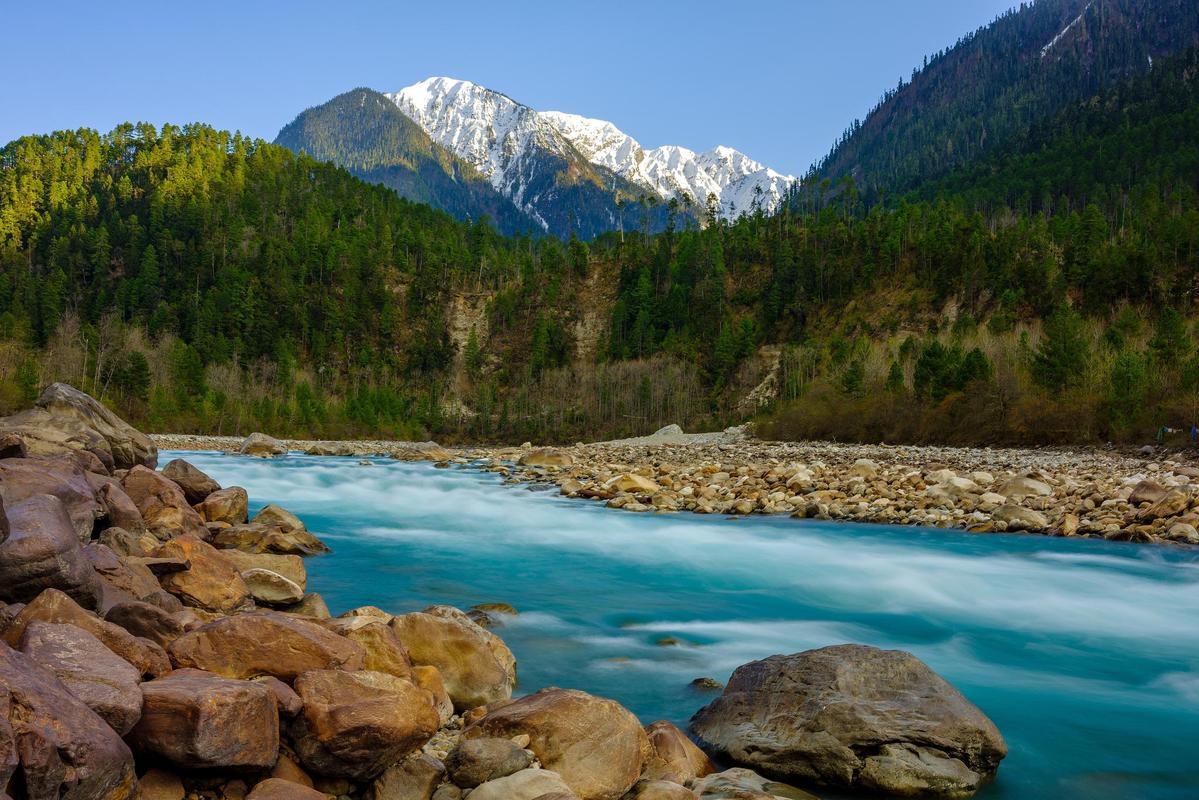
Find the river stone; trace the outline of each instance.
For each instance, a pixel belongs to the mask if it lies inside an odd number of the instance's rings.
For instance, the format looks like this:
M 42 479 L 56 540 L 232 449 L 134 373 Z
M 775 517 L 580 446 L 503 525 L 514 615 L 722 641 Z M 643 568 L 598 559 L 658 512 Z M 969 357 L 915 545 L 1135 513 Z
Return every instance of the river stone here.
M 454 713 L 453 702 L 445 689 L 439 670 L 435 667 L 427 665 L 412 666 L 413 682 L 430 693 L 434 707 L 438 714 L 443 726 L 449 723 Z
M 285 529 L 276 525 L 253 522 L 246 524 L 234 525 L 214 533 L 212 541 L 215 546 L 222 549 L 235 549 L 253 553 L 293 554 L 299 556 L 310 556 L 329 552 L 329 548 L 314 535 L 303 529 Z
M 524 466 L 547 467 L 567 467 L 572 466 L 574 462 L 572 457 L 569 453 L 553 448 L 535 448 L 522 454 L 518 460 L 518 464 Z
M 696 794 L 682 785 L 666 780 L 647 780 L 640 780 L 626 796 L 625 800 L 696 800 Z
M 113 604 L 106 612 L 103 619 L 124 629 L 136 637 L 141 637 L 155 643 L 164 648 L 184 633 L 185 627 L 183 623 L 177 616 L 154 604 L 133 600 Z
M 996 492 L 1011 499 L 1018 499 L 1031 496 L 1047 497 L 1052 495 L 1052 488 L 1044 482 L 1027 476 L 1018 476 L 1007 480 Z
M 12 507 L 34 496 L 51 495 L 60 500 L 67 514 L 76 537 L 83 543 L 90 540 L 97 520 L 103 518 L 106 512 L 84 470 L 69 456 L 58 457 L 7 459 L 0 460 L 0 484 L 4 490 L 5 502 Z
M 178 775 L 158 768 L 151 768 L 139 779 L 138 784 L 137 800 L 184 800 L 186 792 L 181 779 Z
M 246 800 L 327 800 L 328 795 L 315 789 L 302 784 L 276 777 L 272 777 L 258 783 L 254 787 L 246 797 Z
M 775 775 L 836 788 L 893 791 L 902 784 L 905 794 L 952 798 L 967 797 L 995 773 L 1007 751 L 1005 742 L 989 719 L 950 685 L 911 654 L 859 645 L 839 645 L 787 656 L 775 656 L 738 667 L 721 696 L 692 717 L 692 728 L 703 741 L 735 762 Z M 948 760 L 957 759 L 967 768 L 954 777 L 945 767 Z M 920 761 L 933 766 L 922 772 L 915 767 Z
M 319 620 L 327 620 L 331 618 L 331 614 L 322 596 L 318 593 L 308 592 L 300 602 L 280 609 L 288 613 L 304 616 Z
M 31 497 L 20 502 L 7 501 L 5 516 L 9 529 L 8 536 L 0 544 L 0 600 L 13 603 L 30 601 L 46 589 L 56 589 L 66 593 L 87 608 L 96 608 L 102 599 L 103 585 L 85 554 L 62 502 L 56 497 L 44 494 Z
M 257 611 L 222 618 L 185 633 L 170 645 L 168 652 L 176 665 L 206 670 L 230 678 L 244 679 L 268 675 L 290 682 L 309 670 L 357 670 L 363 667 L 366 652 L 361 645 L 338 635 L 313 622 L 279 612 Z
M 879 469 L 879 465 L 875 462 L 869 459 L 862 458 L 855 461 L 848 471 L 849 477 L 860 477 L 870 479 L 878 476 Z
M 224 489 L 219 489 L 206 496 L 204 500 L 196 505 L 196 510 L 206 522 L 222 522 L 234 525 L 246 523 L 248 514 L 248 494 L 244 488 L 235 486 Z
M 141 600 L 162 593 L 162 589 L 156 577 L 144 564 L 131 560 L 123 560 L 115 553 L 103 544 L 94 542 L 83 547 L 84 554 L 101 580 L 119 592 L 126 594 L 133 599 Z M 106 613 L 108 606 L 96 610 Z
M 549 796 L 572 798 L 576 796 L 563 778 L 555 772 L 545 769 L 530 768 L 483 784 L 473 790 L 470 795 L 470 800 L 535 800 Z
M 243 455 L 269 458 L 273 456 L 285 454 L 288 448 L 281 441 L 260 432 L 254 432 L 245 438 L 238 451 Z
M 203 521 L 187 500 L 182 489 L 163 475 L 145 467 L 138 465 L 129 470 L 122 480 L 122 488 L 138 508 L 148 530 L 163 540 L 182 534 L 203 538 L 207 535 Z
M 613 491 L 637 494 L 652 494 L 661 490 L 661 486 L 655 481 L 647 477 L 633 473 L 626 473 L 612 478 L 605 484 L 605 488 Z
M 644 727 L 651 747 L 643 772 L 643 777 L 670 781 L 680 784 L 686 784 L 691 780 L 716 772 L 715 767 L 707 755 L 688 738 L 686 734 L 668 721 L 658 721 Z
M 1133 506 L 1137 506 L 1143 503 L 1156 503 L 1168 494 L 1169 490 L 1156 481 L 1151 479 L 1145 479 L 1136 484 L 1133 488 L 1128 498 L 1128 502 Z
M 291 724 L 290 732 L 296 751 L 306 767 L 322 775 L 349 778 L 356 781 L 370 780 L 408 753 L 415 751 L 431 739 L 438 729 L 439 721 L 427 693 L 409 682 L 384 673 L 369 671 L 350 672 L 317 669 L 305 672 L 295 680 L 295 689 L 303 701 L 303 711 Z
M 241 573 L 242 578 L 255 601 L 265 605 L 276 606 L 289 605 L 299 602 L 304 596 L 304 589 L 289 579 L 271 570 L 259 568 L 252 568 Z
M 433 606 L 422 612 L 415 612 L 394 617 L 390 625 L 415 665 L 435 666 L 440 673 L 443 684 L 458 711 L 510 698 L 516 682 L 515 658 L 501 639 L 472 621 L 460 610 L 447 606 Z
M 177 484 L 183 492 L 186 498 L 193 506 L 201 502 L 211 494 L 221 489 L 220 484 L 195 466 L 182 459 L 174 459 L 162 468 L 162 475 Z
M 437 758 L 425 753 L 416 753 L 408 758 L 387 768 L 373 783 L 366 793 L 365 800 L 430 800 L 438 786 L 443 782 L 446 772 L 444 765 Z
M 633 786 L 641 775 L 645 754 L 650 750 L 647 735 L 634 715 L 616 702 L 579 691 L 550 688 L 519 699 L 488 713 L 465 730 L 463 735 L 466 739 L 486 737 L 510 738 L 523 734 L 530 736 L 529 747 L 546 769 L 555 770 L 582 800 L 617 800 Z
M 816 796 L 797 788 L 765 778 L 749 769 L 734 768 L 698 779 L 691 784 L 692 791 L 702 800 L 819 800 Z
M 365 652 L 364 669 L 382 672 L 415 682 L 411 660 L 405 648 L 385 621 L 375 618 L 361 616 L 332 620 L 325 624 L 333 631 L 361 645 Z
M 507 776 L 531 766 L 532 759 L 528 752 L 508 738 L 462 739 L 449 754 L 445 761 L 445 769 L 453 783 L 462 788 L 473 788 L 488 781 Z
M 219 551 L 198 538 L 187 535 L 176 537 L 162 544 L 152 555 L 156 558 L 179 559 L 189 562 L 188 569 L 160 576 L 160 582 L 165 590 L 178 597 L 186 605 L 213 612 L 228 613 L 251 606 L 252 602 L 249 590 L 235 565 Z
M 277 760 L 279 741 L 279 717 L 273 697 L 265 686 L 251 681 L 230 680 L 201 670 L 179 669 L 164 677 L 142 684 L 144 700 L 142 717 L 128 737 L 135 750 L 185 769 L 237 768 L 269 769 Z
M 140 717 L 142 702 L 140 675 L 136 669 L 111 651 L 93 635 L 72 625 L 34 622 L 26 626 L 19 649 L 34 661 L 54 674 L 76 698 L 82 701 L 122 736 L 130 730 Z
M 1147 508 L 1141 509 L 1136 518 L 1143 521 L 1148 521 L 1175 516 L 1180 514 L 1188 509 L 1192 499 L 1189 492 L 1175 488 Z
M 115 731 L 64 686 L 55 676 L 28 657 L 0 642 L 0 795 L 14 770 L 19 770 L 24 795 L 20 794 L 17 786 L 8 787 L 29 800 L 131 800 L 135 791 L 136 777 L 132 753 Z
M 1049 526 L 1048 519 L 1040 512 L 1013 504 L 1005 504 L 995 509 L 992 513 L 994 519 L 1006 523 L 1010 531 L 1024 530 L 1037 531 L 1043 531 Z
M 221 551 L 221 555 L 233 563 L 236 568 L 244 574 L 247 570 L 258 569 L 268 570 L 284 577 L 302 588 L 306 586 L 307 579 L 306 570 L 303 560 L 300 556 L 263 553 L 250 553 L 239 550 L 230 549 Z
M 114 478 L 103 476 L 93 476 L 89 475 L 89 480 L 97 489 L 97 495 L 104 509 L 104 520 L 109 528 L 120 528 L 139 536 L 147 532 L 145 522 L 137 506 L 124 490 L 120 482 Z
M 89 395 L 64 383 L 54 383 L 44 389 L 36 402 L 37 406 L 56 418 L 77 420 L 98 433 L 107 443 L 111 461 L 104 459 L 101 453 L 96 453 L 108 466 L 126 470 L 140 464 L 152 468 L 157 465 L 157 449 L 150 437 L 138 431 Z

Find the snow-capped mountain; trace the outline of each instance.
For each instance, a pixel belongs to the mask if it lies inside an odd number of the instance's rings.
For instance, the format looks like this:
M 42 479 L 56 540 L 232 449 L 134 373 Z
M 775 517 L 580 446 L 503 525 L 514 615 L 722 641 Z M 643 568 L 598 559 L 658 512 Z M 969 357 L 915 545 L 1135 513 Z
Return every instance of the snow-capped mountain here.
M 737 151 L 723 146 L 701 153 L 670 145 L 647 150 L 610 122 L 556 111 L 539 112 L 502 94 L 467 81 L 438 77 L 429 78 L 387 96 L 406 114 L 416 121 L 434 140 L 487 175 L 495 188 L 537 216 L 526 179 L 532 162 L 546 152 L 569 163 L 584 159 L 598 169 L 597 178 L 614 190 L 618 188 L 606 173 L 622 178 L 642 193 L 650 192 L 662 199 L 689 199 L 696 209 L 704 208 L 710 195 L 716 197 L 721 215 L 729 218 L 751 210 L 759 202 L 765 211 L 773 211 L 795 178 L 768 168 Z

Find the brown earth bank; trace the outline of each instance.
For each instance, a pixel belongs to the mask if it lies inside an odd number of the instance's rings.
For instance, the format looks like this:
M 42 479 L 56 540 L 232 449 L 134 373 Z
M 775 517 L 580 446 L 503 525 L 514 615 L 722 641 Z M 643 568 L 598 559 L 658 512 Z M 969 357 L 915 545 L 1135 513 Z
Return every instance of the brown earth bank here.
M 328 800 L 700 800 L 816 797 L 791 783 L 887 796 L 965 798 L 994 776 L 1007 747 L 993 724 L 963 696 L 910 654 L 849 644 L 751 662 L 738 669 L 724 692 L 692 720 L 698 742 L 667 721 L 644 725 L 617 702 L 573 689 L 519 687 L 517 659 L 494 630 L 513 609 L 501 603 L 465 611 L 442 605 L 395 614 L 370 605 L 333 616 L 320 596 L 307 590 L 304 559 L 329 549 L 288 510 L 269 504 L 250 520 L 245 489 L 223 486 L 182 459 L 158 468 L 158 446 L 82 393 L 60 383 L 45 390 L 35 410 L 0 420 L 0 800 Z M 694 438 L 666 431 L 651 443 L 608 444 L 594 453 L 632 453 L 621 448 L 660 448 L 663 437 L 729 454 L 751 446 L 738 431 Z M 388 443 L 380 449 L 410 458 L 463 460 L 485 454 L 448 452 L 430 444 Z M 606 490 L 627 498 L 664 474 L 631 467 Z M 239 452 L 270 458 L 290 446 L 260 434 L 235 443 Z M 520 449 L 528 469 L 578 472 L 574 466 L 532 467 L 533 462 L 570 462 L 569 453 Z M 370 446 L 328 445 L 309 448 L 346 454 Z M 202 442 L 158 438 L 158 444 L 194 448 Z
M 1019 532 L 1199 546 L 1199 463 L 1191 453 L 1153 445 L 1138 449 L 1052 447 L 1040 449 L 865 445 L 820 442 L 785 442 L 757 440 L 745 426 L 719 432 L 688 434 L 673 425 L 645 437 L 564 447 L 491 447 L 445 448 L 431 442 L 359 441 L 352 442 L 276 441 L 269 452 L 300 451 L 318 455 L 375 456 L 473 465 L 500 474 L 510 483 L 555 484 L 563 495 L 603 502 L 609 507 L 638 512 L 687 512 L 730 515 L 787 514 L 802 518 L 966 529 L 976 533 Z M 152 439 L 164 448 L 252 452 L 254 439 L 156 434 Z

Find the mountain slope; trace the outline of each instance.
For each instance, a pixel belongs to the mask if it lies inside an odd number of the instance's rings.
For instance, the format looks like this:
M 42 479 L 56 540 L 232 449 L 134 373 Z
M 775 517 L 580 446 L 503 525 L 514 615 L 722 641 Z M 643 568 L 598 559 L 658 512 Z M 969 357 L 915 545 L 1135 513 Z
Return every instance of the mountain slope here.
M 836 180 L 851 175 L 866 192 L 901 192 L 979 158 L 1078 100 L 1092 96 L 1123 79 L 1148 69 L 1152 62 L 1199 42 L 1199 17 L 1193 0 L 1039 0 L 1006 14 L 932 58 L 908 81 L 889 93 L 864 121 L 854 123 L 828 156 L 814 170 L 815 177 Z
M 539 224 L 491 186 L 477 170 L 433 141 L 422 128 L 402 113 L 383 95 L 369 89 L 359 88 L 338 96 L 320 106 L 306 110 L 280 131 L 274 142 L 298 153 L 306 153 L 319 160 L 333 162 L 365 180 L 387 186 L 406 198 L 442 209 L 460 219 L 475 220 L 488 217 L 501 233 L 514 233 L 539 229 Z

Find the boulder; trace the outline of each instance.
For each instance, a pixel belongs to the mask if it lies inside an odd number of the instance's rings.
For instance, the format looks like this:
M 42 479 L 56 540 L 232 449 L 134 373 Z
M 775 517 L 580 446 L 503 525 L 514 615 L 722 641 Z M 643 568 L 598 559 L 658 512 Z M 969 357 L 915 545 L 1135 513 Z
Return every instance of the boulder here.
M 11 432 L 0 432 L 0 459 L 17 458 L 24 458 L 29 456 L 28 449 L 23 439 L 19 434 Z
M 37 800 L 130 800 L 135 792 L 136 778 L 132 754 L 116 732 L 80 700 L 73 696 L 58 679 L 27 656 L 0 642 L 0 788 L 15 769 L 20 769 L 24 793 L 17 796 Z
M 105 545 L 93 542 L 83 548 L 84 554 L 101 580 L 117 591 L 139 600 L 160 594 L 162 589 L 155 575 L 144 564 L 131 560 L 123 560 Z M 97 610 L 106 613 L 107 607 Z
M 138 780 L 137 800 L 184 800 L 186 792 L 181 779 L 178 775 L 158 768 L 151 768 Z
M 304 529 L 285 529 L 279 526 L 254 522 L 247 524 L 234 525 L 214 533 L 212 541 L 215 546 L 222 549 L 235 549 L 253 553 L 291 554 L 301 556 L 311 556 L 329 552 L 329 548 L 315 536 Z
M 357 670 L 363 667 L 366 654 L 363 647 L 312 622 L 278 612 L 256 611 L 219 619 L 188 632 L 174 641 L 167 650 L 176 666 L 203 669 L 226 677 L 243 679 L 267 675 L 290 682 L 302 673 L 312 670 Z
M 246 797 L 246 800 L 327 800 L 328 795 L 313 788 L 291 781 L 275 777 L 257 783 Z
M 302 709 L 302 701 L 299 696 L 292 688 L 282 681 L 272 676 L 261 676 L 253 679 L 253 680 L 267 687 L 271 692 L 281 715 L 290 718 L 298 714 Z
M 1128 502 L 1133 506 L 1137 506 L 1143 503 L 1156 503 L 1168 494 L 1169 490 L 1153 479 L 1145 479 L 1137 483 L 1133 488 L 1128 498 Z
M 569 467 L 575 463 L 570 453 L 552 448 L 535 448 L 522 454 L 517 463 L 523 466 L 546 467 Z
M 742 768 L 734 768 L 698 779 L 691 784 L 692 791 L 702 800 L 819 800 L 816 796 L 794 787 L 767 779 L 751 770 Z
M 185 629 L 183 622 L 175 615 L 158 606 L 143 601 L 129 600 L 114 604 L 104 615 L 105 620 L 124 629 L 136 637 L 144 638 L 164 648 L 184 633 Z
M 75 535 L 84 544 L 91 539 L 96 523 L 106 512 L 84 471 L 69 457 L 0 459 L 0 484 L 3 488 L 5 501 L 10 507 L 32 497 L 50 495 L 58 498 L 66 512 Z
M 89 395 L 63 383 L 55 383 L 45 388 L 35 404 L 56 418 L 77 420 L 100 435 L 108 445 L 108 451 L 111 455 L 111 464 L 99 453 L 95 453 L 107 464 L 118 469 L 128 469 L 140 464 L 152 468 L 157 465 L 157 448 L 149 437 L 135 429 Z
M 326 620 L 331 618 L 331 614 L 323 598 L 319 593 L 310 592 L 305 594 L 304 598 L 297 603 L 280 609 L 288 613 L 309 617 L 320 620 Z
M 304 588 L 289 579 L 273 571 L 260 568 L 254 568 L 241 572 L 242 578 L 255 602 L 270 606 L 283 606 L 295 604 L 304 598 Z
M 438 731 L 439 721 L 426 692 L 409 682 L 384 673 L 369 671 L 350 672 L 316 669 L 301 674 L 295 681 L 295 689 L 303 701 L 303 712 L 291 723 L 290 732 L 297 753 L 305 766 L 317 773 L 359 781 L 372 779 L 403 756 L 420 748 Z
M 561 775 L 549 770 L 531 768 L 482 784 L 470 793 L 470 800 L 536 800 L 550 796 L 569 798 L 576 796 Z
M 135 750 L 183 769 L 269 769 L 277 760 L 279 741 L 279 719 L 274 698 L 266 687 L 255 682 L 231 680 L 200 670 L 182 669 L 141 685 L 144 699 L 142 717 L 128 737 Z
M 1188 509 L 1192 499 L 1189 492 L 1179 489 L 1173 489 L 1151 505 L 1138 513 L 1137 519 L 1144 521 L 1150 521 L 1179 515 Z
M 137 537 L 147 532 L 146 525 L 137 506 L 124 490 L 119 481 L 111 477 L 97 476 L 93 479 L 89 478 L 94 486 L 97 486 L 97 495 L 104 509 L 103 519 L 109 528 L 125 529 Z
M 691 727 L 702 740 L 734 762 L 775 775 L 839 789 L 881 791 L 909 796 L 966 797 L 995 773 L 1007 747 L 992 722 L 954 688 L 911 654 L 859 645 L 840 645 L 752 662 L 736 669 L 721 697 L 695 714 Z
M 1051 496 L 1053 492 L 1051 487 L 1044 482 L 1027 476 L 1018 476 L 1010 479 L 1002 484 L 997 493 L 1011 499 L 1018 499 L 1031 496 L 1044 497 Z
M 95 608 L 101 602 L 103 587 L 83 549 L 62 502 L 56 497 L 49 495 L 37 495 L 16 503 L 8 501 L 5 516 L 9 528 L 8 535 L 0 544 L 0 600 L 12 603 L 29 601 L 47 589 L 55 589 L 66 593 L 86 607 Z
M 248 435 L 239 448 L 240 454 L 261 457 L 271 457 L 287 453 L 287 448 L 281 441 L 260 432 L 255 432 Z
M 189 534 L 171 539 L 160 546 L 153 554 L 155 558 L 178 559 L 188 562 L 188 569 L 163 575 L 159 579 L 163 588 L 180 599 L 185 605 L 216 612 L 228 613 L 251 606 L 252 602 L 249 590 L 235 565 L 219 551 L 198 538 Z
M 162 468 L 162 475 L 177 484 L 183 492 L 188 502 L 193 505 L 200 503 L 213 493 L 221 489 L 220 484 L 195 466 L 182 459 L 174 459 Z
M 659 780 L 665 780 L 680 784 L 686 784 L 691 780 L 716 772 L 715 767 L 706 754 L 688 738 L 686 734 L 670 722 L 659 721 L 644 727 L 651 747 L 643 771 L 643 777 Z
M 529 753 L 510 739 L 500 738 L 479 738 L 461 740 L 449 754 L 445 761 L 445 769 L 451 781 L 460 788 L 469 789 L 491 780 L 507 776 L 531 766 L 532 758 Z
M 356 455 L 354 446 L 348 442 L 332 441 L 323 441 L 312 444 L 305 452 L 306 455 L 345 457 Z
M 1042 531 L 1048 528 L 1049 522 L 1045 515 L 1037 511 L 1013 504 L 1005 504 L 993 510 L 992 515 L 995 520 L 1006 522 L 1008 530 L 1013 531 L 1021 530 Z
M 413 682 L 430 693 L 435 708 L 443 726 L 449 723 L 454 713 L 453 702 L 445 689 L 439 670 L 432 665 L 412 666 Z
M 214 491 L 196 506 L 196 510 L 206 522 L 223 522 L 232 525 L 242 524 L 246 522 L 248 514 L 248 494 L 244 488 L 235 486 Z
M 437 758 L 424 753 L 418 753 L 387 768 L 374 782 L 365 795 L 366 800 L 429 800 L 445 777 L 445 767 Z
M 123 737 L 140 718 L 142 701 L 139 672 L 127 662 L 117 656 L 93 635 L 72 625 L 34 621 L 25 627 L 19 649 L 31 659 L 55 675 L 72 694 L 90 708 Z
M 879 470 L 879 466 L 875 461 L 868 459 L 862 458 L 855 461 L 848 471 L 849 477 L 859 477 L 869 479 L 877 477 Z
M 684 786 L 674 782 L 663 780 L 650 780 L 646 779 L 638 782 L 626 797 L 626 800 L 696 800 L 696 794 Z
M 101 531 L 97 541 L 122 557 L 137 556 L 145 556 L 159 545 L 158 540 L 143 533 L 135 533 L 123 528 L 115 526 Z
M 255 569 L 268 570 L 286 578 L 303 589 L 306 585 L 307 580 L 306 569 L 302 558 L 295 555 L 285 555 L 265 553 L 252 553 L 233 549 L 221 550 L 221 555 L 229 560 L 243 575 L 247 571 Z
M 331 620 L 326 624 L 329 629 L 362 646 L 365 652 L 364 669 L 382 672 L 415 682 L 412 664 L 407 652 L 387 622 L 371 617 L 360 616 Z
M 544 768 L 557 772 L 581 800 L 618 800 L 633 786 L 641 775 L 645 754 L 650 750 L 647 735 L 634 715 L 616 702 L 579 691 L 550 688 L 519 699 L 488 713 L 464 730 L 464 738 L 494 737 L 509 738 L 522 734 L 530 736 L 529 746 Z
M 636 494 L 652 494 L 661 490 L 661 486 L 655 481 L 647 477 L 633 473 L 626 473 L 610 479 L 605 485 L 608 490 Z
M 473 622 L 462 612 L 447 606 L 434 606 L 422 612 L 415 612 L 394 617 L 390 625 L 415 665 L 435 666 L 438 670 L 444 686 L 458 711 L 510 698 L 516 682 L 515 660 L 510 651 L 498 637 Z
M 204 538 L 208 536 L 203 521 L 187 500 L 181 488 L 163 475 L 140 465 L 132 467 L 122 480 L 122 488 L 138 508 L 148 530 L 163 540 L 183 534 Z
M 138 638 L 122 628 L 104 620 L 81 607 L 65 594 L 57 590 L 47 589 L 27 604 L 4 632 L 4 640 L 14 646 L 19 644 L 28 625 L 37 621 L 74 626 L 91 634 L 116 655 L 133 666 L 140 675 L 161 675 L 170 669 L 170 663 L 162 649 L 149 640 Z

